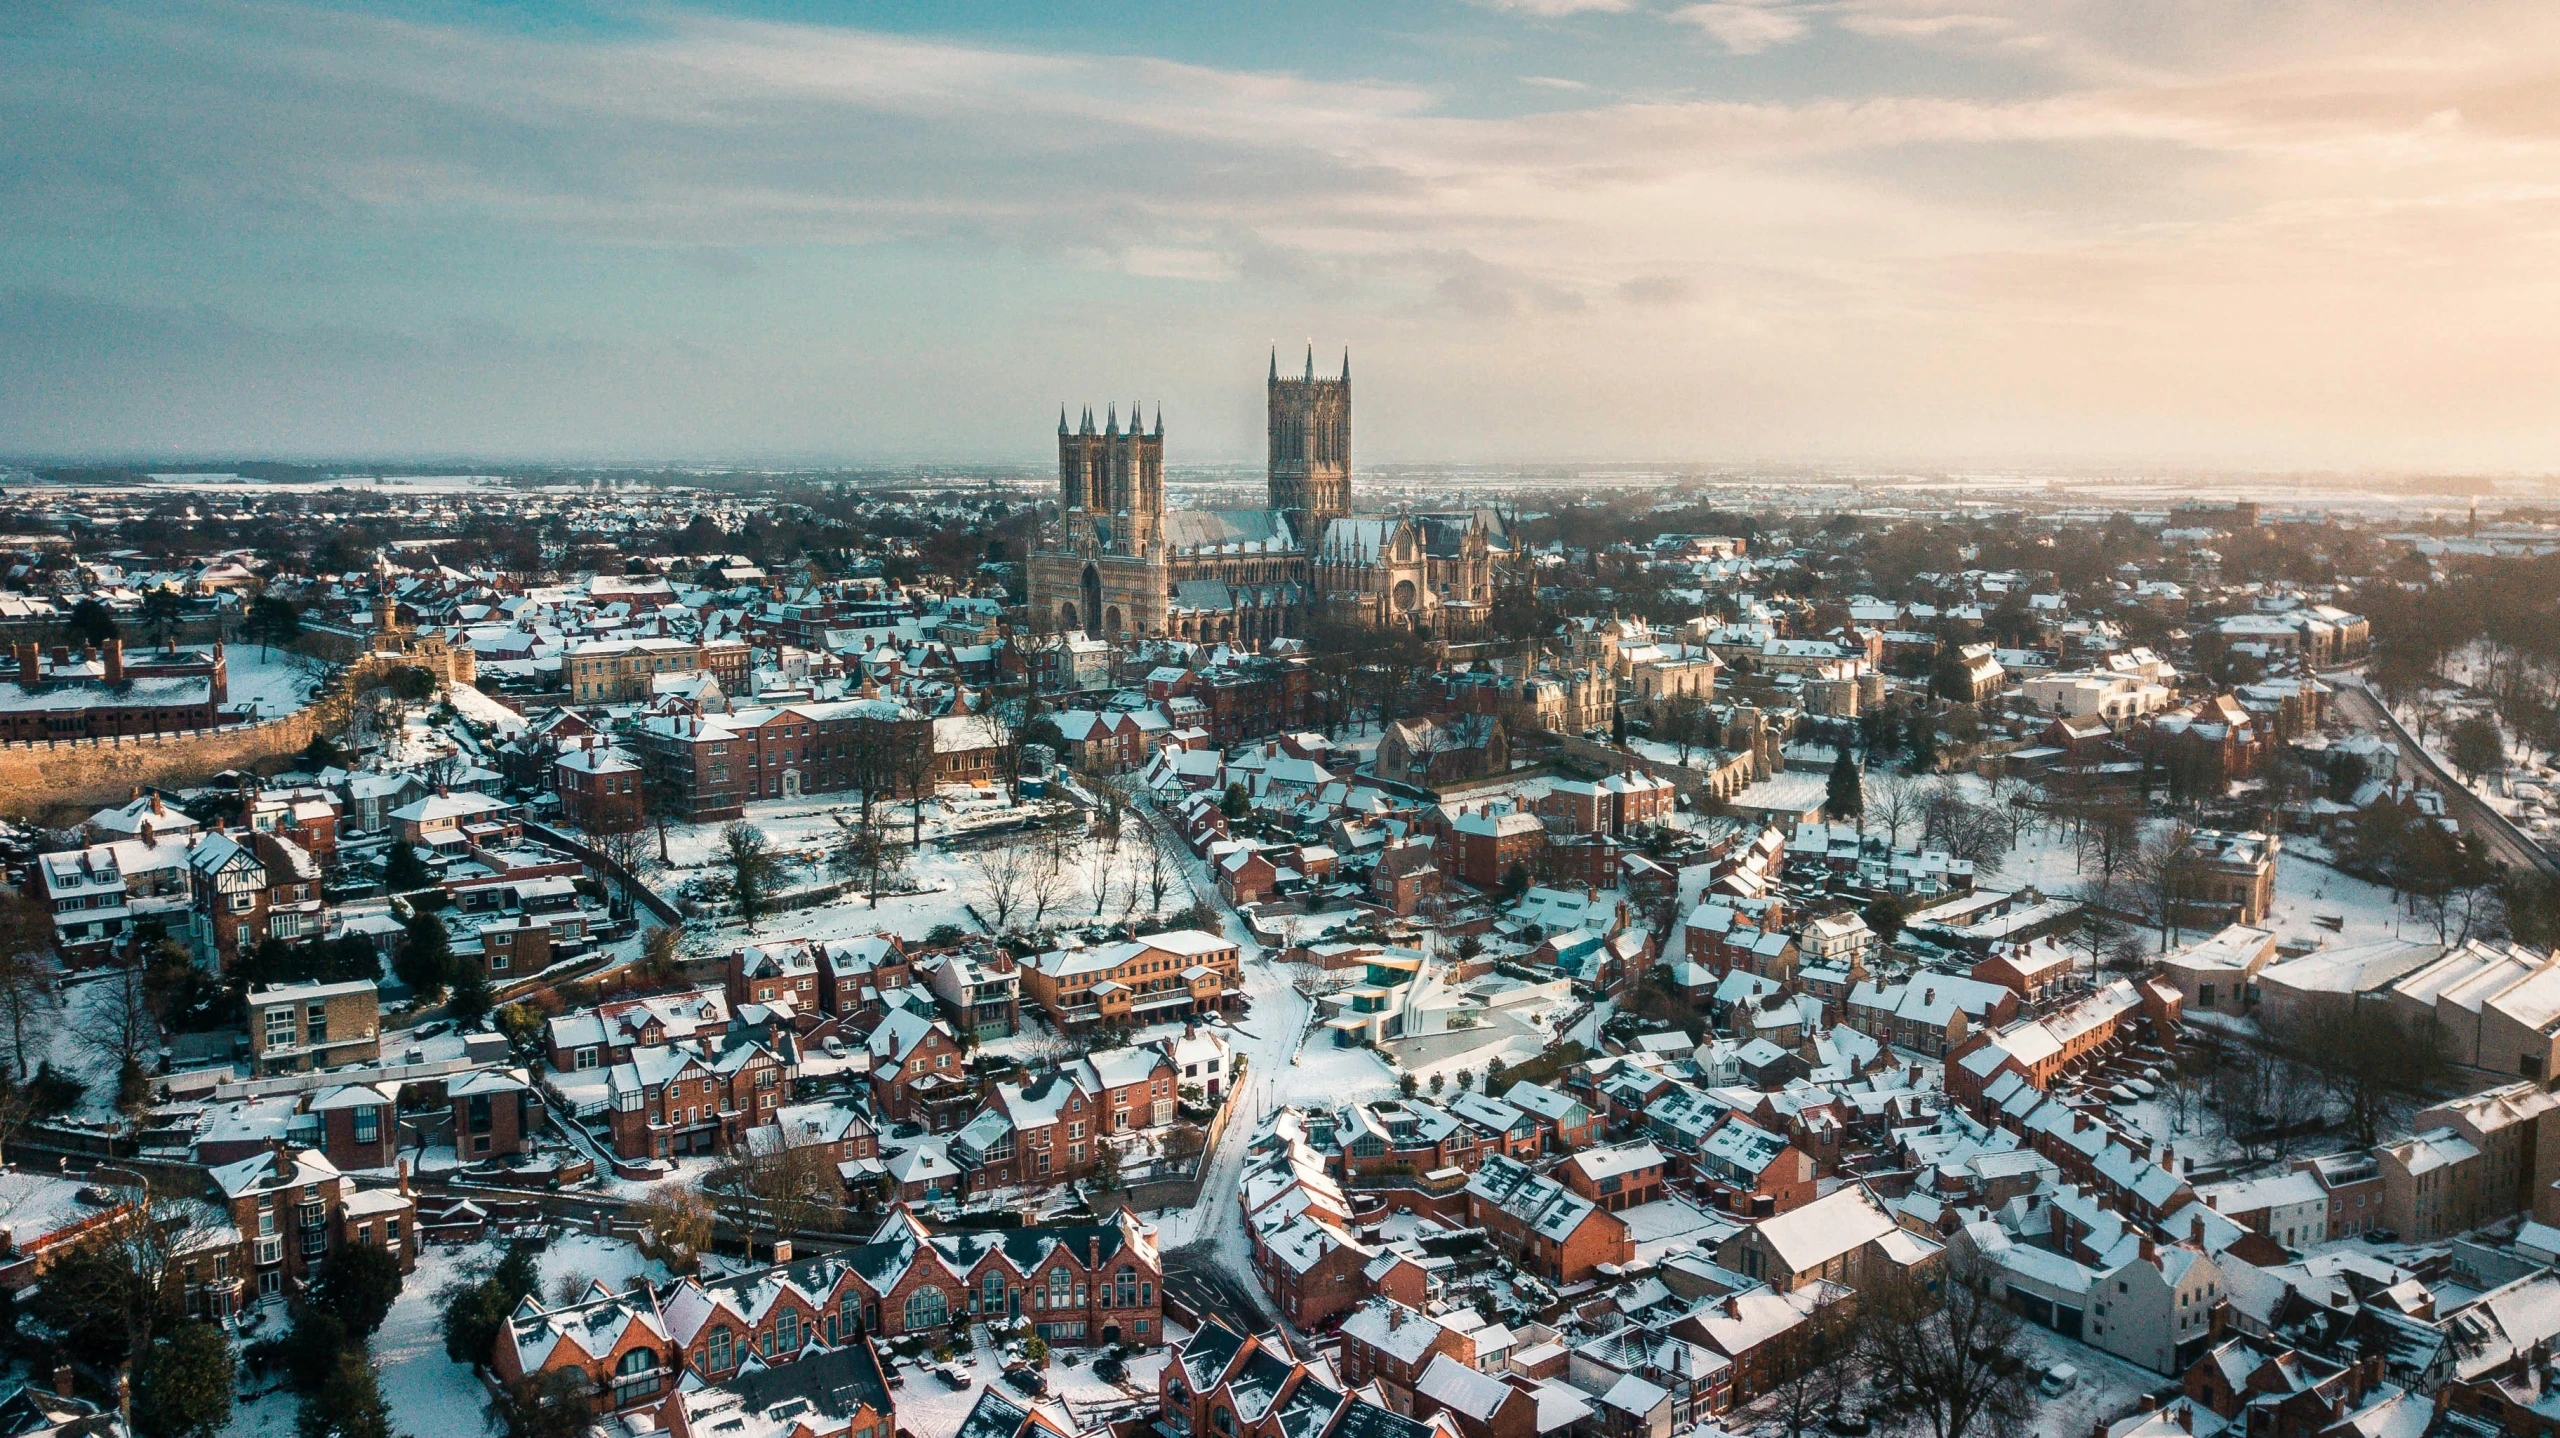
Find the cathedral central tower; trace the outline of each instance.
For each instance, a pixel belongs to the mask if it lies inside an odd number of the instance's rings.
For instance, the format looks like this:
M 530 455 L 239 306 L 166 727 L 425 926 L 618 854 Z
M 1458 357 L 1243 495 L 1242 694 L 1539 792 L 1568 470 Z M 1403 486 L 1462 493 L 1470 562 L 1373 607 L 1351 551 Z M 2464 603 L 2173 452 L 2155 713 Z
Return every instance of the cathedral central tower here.
M 1300 546 L 1312 550 L 1320 544 L 1327 523 L 1350 514 L 1350 398 L 1347 349 L 1339 377 L 1320 378 L 1315 374 L 1310 345 L 1303 378 L 1281 378 L 1274 350 L 1268 386 L 1268 497 L 1272 509 L 1285 515 Z

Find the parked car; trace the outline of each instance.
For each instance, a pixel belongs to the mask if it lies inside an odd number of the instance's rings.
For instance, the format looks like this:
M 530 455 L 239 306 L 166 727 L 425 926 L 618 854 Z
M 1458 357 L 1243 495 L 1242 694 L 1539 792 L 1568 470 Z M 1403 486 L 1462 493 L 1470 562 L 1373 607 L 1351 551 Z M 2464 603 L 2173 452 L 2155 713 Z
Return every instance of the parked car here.
M 2069 1363 L 2055 1364 L 2044 1372 L 2039 1382 L 2039 1388 L 2047 1397 L 2058 1397 L 2070 1391 L 2077 1384 L 2078 1376 L 2076 1368 Z
M 1094 1376 L 1104 1382 L 1119 1386 L 1126 1379 L 1126 1365 L 1118 1358 L 1106 1355 L 1097 1359 L 1093 1366 Z
M 1046 1396 L 1049 1386 L 1044 1376 L 1037 1370 L 1024 1365 L 1017 1365 L 1006 1369 L 1003 1376 L 1005 1382 L 1024 1394 L 1035 1397 Z
M 2375 1228 L 2367 1231 L 2363 1236 L 2368 1243 L 2379 1245 L 2395 1243 L 2401 1240 L 2396 1229 L 2384 1228 Z
M 962 1389 L 970 1386 L 970 1380 L 956 1364 L 937 1364 L 931 1371 L 950 1389 Z

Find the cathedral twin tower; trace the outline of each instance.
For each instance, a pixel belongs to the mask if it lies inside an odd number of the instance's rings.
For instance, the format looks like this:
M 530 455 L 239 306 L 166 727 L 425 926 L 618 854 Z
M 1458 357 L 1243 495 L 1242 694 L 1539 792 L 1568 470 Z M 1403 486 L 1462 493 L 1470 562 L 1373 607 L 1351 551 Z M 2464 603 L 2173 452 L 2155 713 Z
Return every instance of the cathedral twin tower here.
M 1035 628 L 1125 641 L 1156 636 L 1258 645 L 1296 634 L 1319 603 L 1378 622 L 1427 623 L 1475 613 L 1486 597 L 1487 532 L 1473 517 L 1357 517 L 1351 510 L 1350 399 L 1347 349 L 1339 376 L 1318 377 L 1310 347 L 1303 375 L 1284 379 L 1273 353 L 1267 392 L 1267 510 L 1165 509 L 1163 482 L 1164 429 L 1161 408 L 1150 431 L 1134 406 L 1125 430 L 1112 404 L 1098 428 L 1090 407 L 1073 427 L 1060 412 L 1058 517 L 1028 558 L 1029 604 Z

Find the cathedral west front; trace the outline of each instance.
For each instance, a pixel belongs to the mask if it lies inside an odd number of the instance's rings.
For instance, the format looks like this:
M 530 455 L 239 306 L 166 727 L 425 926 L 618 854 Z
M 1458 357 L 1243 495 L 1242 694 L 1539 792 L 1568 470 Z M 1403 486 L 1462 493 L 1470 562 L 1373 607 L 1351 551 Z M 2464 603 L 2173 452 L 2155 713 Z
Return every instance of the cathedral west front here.
M 1112 404 L 1098 429 L 1090 407 L 1073 427 L 1060 413 L 1058 515 L 1028 559 L 1029 604 L 1036 628 L 1124 642 L 1159 637 L 1260 646 L 1302 634 L 1319 613 L 1374 626 L 1405 625 L 1448 638 L 1472 637 L 1491 607 L 1493 550 L 1505 540 L 1490 512 L 1361 516 L 1351 513 L 1350 386 L 1347 352 L 1339 376 L 1317 376 L 1311 350 L 1302 376 L 1282 377 L 1274 355 L 1267 386 L 1267 511 L 1165 509 L 1163 490 L 1164 423 L 1160 407 L 1150 431 L 1134 406 L 1124 429 Z

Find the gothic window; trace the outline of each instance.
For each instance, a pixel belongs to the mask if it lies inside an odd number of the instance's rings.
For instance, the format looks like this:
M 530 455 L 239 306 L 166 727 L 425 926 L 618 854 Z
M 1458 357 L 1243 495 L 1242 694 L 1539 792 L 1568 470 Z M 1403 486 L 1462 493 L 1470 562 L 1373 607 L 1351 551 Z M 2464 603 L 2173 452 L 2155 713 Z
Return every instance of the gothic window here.
M 949 1315 L 947 1301 L 939 1289 L 928 1286 L 917 1289 L 905 1303 L 905 1328 L 910 1332 L 938 1327 L 947 1323 Z

